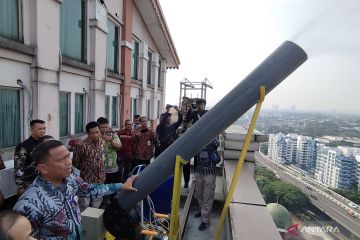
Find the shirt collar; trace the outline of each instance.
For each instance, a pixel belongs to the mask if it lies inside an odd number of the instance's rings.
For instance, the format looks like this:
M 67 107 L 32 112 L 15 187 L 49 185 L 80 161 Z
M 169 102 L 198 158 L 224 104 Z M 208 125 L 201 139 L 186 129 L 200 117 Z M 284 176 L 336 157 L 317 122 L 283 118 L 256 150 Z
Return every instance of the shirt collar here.
M 42 187 L 47 191 L 55 191 L 60 190 L 62 191 L 66 189 L 67 184 L 69 181 L 69 177 L 68 177 L 63 180 L 63 184 L 57 187 L 49 181 L 45 179 L 45 178 L 40 175 L 35 179 L 36 183 Z

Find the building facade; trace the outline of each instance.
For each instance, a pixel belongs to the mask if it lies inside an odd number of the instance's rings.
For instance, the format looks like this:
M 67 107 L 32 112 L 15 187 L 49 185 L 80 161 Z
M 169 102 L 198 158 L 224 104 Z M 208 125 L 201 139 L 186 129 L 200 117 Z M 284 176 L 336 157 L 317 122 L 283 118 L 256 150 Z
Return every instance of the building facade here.
M 285 139 L 287 148 L 286 155 L 287 163 L 291 164 L 296 162 L 296 158 L 297 142 L 298 135 L 296 134 L 287 134 Z
M 286 154 L 287 148 L 285 140 L 285 135 L 282 133 L 278 133 L 276 134 L 269 134 L 268 151 L 268 156 L 274 161 L 281 164 L 285 164 L 286 162 Z
M 113 129 L 123 125 L 125 119 L 130 119 L 136 114 L 148 117 L 154 128 L 165 103 L 166 72 L 167 68 L 178 68 L 180 62 L 158 0 L 106 0 L 104 5 L 98 0 L 44 0 L 38 1 L 16 0 L 0 0 L 0 150 L 4 159 L 11 159 L 14 146 L 29 136 L 29 120 L 38 118 L 46 121 L 47 133 L 64 141 L 72 136 L 81 137 L 84 133 L 86 123 L 103 115 L 108 118 Z
M 313 159 L 315 154 L 314 151 L 314 142 L 311 137 L 307 136 L 298 136 L 297 143 L 296 159 L 296 163 L 301 169 L 305 170 L 309 170 L 313 164 Z
M 355 157 L 357 164 L 357 172 L 356 176 L 357 175 L 358 191 L 359 193 L 360 191 L 360 154 L 357 154 Z
M 358 182 L 357 176 L 358 172 L 358 163 L 355 156 L 347 152 L 340 148 L 323 147 L 319 152 L 317 164 L 316 171 L 315 175 L 317 180 L 331 187 L 331 188 L 348 189 L 354 186 L 355 183 Z

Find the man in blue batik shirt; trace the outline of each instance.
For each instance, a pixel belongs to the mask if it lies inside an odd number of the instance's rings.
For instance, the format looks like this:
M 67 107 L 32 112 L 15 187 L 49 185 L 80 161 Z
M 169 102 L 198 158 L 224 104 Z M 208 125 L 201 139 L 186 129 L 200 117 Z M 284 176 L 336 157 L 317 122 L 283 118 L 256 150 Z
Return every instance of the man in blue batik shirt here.
M 120 190 L 136 191 L 132 184 L 136 176 L 131 177 L 123 184 L 118 183 L 110 184 L 100 184 L 98 185 L 85 183 L 81 178 L 71 174 L 72 168 L 72 162 L 68 150 L 60 141 L 52 140 L 42 143 L 35 148 L 32 155 L 38 170 L 39 175 L 26 191 L 19 199 L 13 209 L 22 213 L 30 220 L 33 230 L 32 234 L 35 238 L 40 239 L 60 240 L 61 239 L 83 239 L 82 232 L 80 211 L 78 201 L 78 197 L 93 197 L 109 195 Z

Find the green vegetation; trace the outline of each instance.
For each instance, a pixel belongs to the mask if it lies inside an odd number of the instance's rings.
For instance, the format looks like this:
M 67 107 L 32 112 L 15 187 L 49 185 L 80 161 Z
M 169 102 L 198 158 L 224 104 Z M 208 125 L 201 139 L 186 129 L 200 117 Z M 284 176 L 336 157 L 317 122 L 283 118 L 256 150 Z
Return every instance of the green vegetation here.
M 357 204 L 360 204 L 360 193 L 357 192 L 357 189 L 354 188 L 350 190 L 334 189 L 332 190 L 344 197 L 348 199 Z
M 282 205 L 291 211 L 295 211 L 300 209 L 306 206 L 310 202 L 306 194 L 305 194 L 297 187 L 282 181 L 277 178 L 274 173 L 268 170 L 264 167 L 257 166 L 255 170 L 255 178 L 258 186 L 263 196 L 266 203 L 274 203 L 278 201 Z

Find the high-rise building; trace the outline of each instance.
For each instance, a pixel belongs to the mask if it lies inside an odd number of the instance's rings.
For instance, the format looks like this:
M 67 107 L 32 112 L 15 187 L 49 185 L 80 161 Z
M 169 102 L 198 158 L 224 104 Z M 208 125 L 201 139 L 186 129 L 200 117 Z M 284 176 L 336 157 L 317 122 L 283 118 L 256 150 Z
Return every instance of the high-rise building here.
M 356 155 L 355 157 L 357 164 L 357 178 L 358 188 L 358 192 L 360 192 L 360 154 Z
M 286 162 L 286 147 L 285 136 L 283 133 L 280 133 L 276 134 L 270 134 L 269 137 L 268 152 L 268 156 L 274 161 L 278 163 L 285 164 Z
M 268 155 L 269 157 L 276 162 L 283 164 L 291 164 L 296 163 L 301 168 L 305 170 L 310 170 L 315 169 L 316 163 L 316 157 L 317 153 L 316 143 L 311 137 L 303 136 L 295 134 L 288 134 L 285 136 L 282 132 L 277 134 L 269 134 Z
M 311 137 L 307 136 L 303 136 L 299 135 L 297 139 L 296 163 L 300 168 L 305 170 L 309 170 L 313 167 L 315 167 L 315 163 L 313 163 L 317 161 L 314 161 L 315 155 L 314 150 L 315 152 L 315 142 Z
M 296 159 L 297 141 L 298 136 L 299 135 L 290 133 L 291 134 L 287 134 L 285 139 L 286 143 L 287 150 L 286 151 L 286 155 L 287 163 L 291 164 L 294 163 L 295 163 Z
M 335 168 L 336 164 L 336 157 L 340 155 L 340 150 L 335 148 L 329 148 L 328 150 L 324 152 L 325 156 L 324 163 L 324 175 L 323 182 L 333 188 L 336 188 L 335 177 L 336 179 L 336 172 Z
M 321 182 L 324 182 L 325 168 L 325 163 L 327 160 L 327 156 L 329 148 L 330 147 L 322 147 L 321 149 L 320 147 L 317 153 L 317 157 L 315 173 L 315 179 Z
M 316 179 L 324 183 L 332 188 L 338 188 L 342 189 L 347 188 L 351 188 L 357 180 L 357 162 L 354 155 L 348 153 L 343 151 L 339 148 L 335 148 L 325 147 L 320 150 L 318 156 L 318 160 L 316 170 Z

